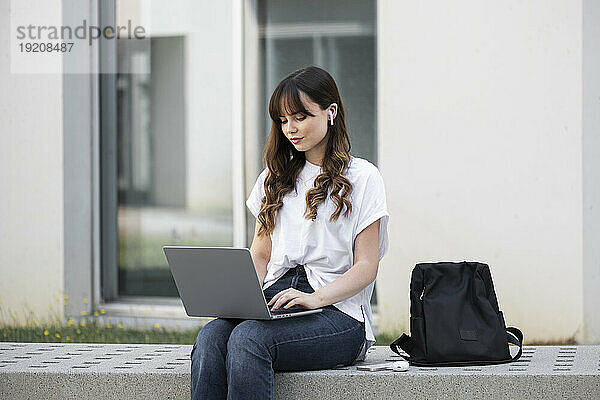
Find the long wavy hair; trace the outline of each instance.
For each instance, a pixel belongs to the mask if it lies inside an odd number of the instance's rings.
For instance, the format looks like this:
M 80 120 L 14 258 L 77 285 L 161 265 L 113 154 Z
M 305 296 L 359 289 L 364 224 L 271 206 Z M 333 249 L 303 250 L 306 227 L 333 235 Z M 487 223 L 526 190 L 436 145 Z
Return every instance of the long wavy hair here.
M 336 83 L 328 72 L 314 65 L 311 65 L 291 73 L 281 81 L 273 91 L 269 104 L 269 113 L 273 124 L 263 152 L 263 160 L 269 170 L 264 183 L 265 195 L 262 200 L 258 218 L 260 225 L 258 235 L 268 235 L 274 230 L 277 211 L 282 207 L 284 195 L 296 189 L 296 183 L 298 176 L 306 162 L 305 153 L 296 149 L 283 133 L 280 118 L 284 110 L 290 115 L 300 112 L 306 115 L 314 116 L 305 107 L 300 98 L 301 91 L 324 110 L 334 102 L 338 105 L 337 114 L 332 125 L 327 121 L 327 144 L 322 164 L 322 171 L 315 179 L 312 187 L 306 195 L 305 219 L 316 220 L 317 208 L 329 196 L 337 207 L 330 217 L 329 222 L 337 220 L 345 207 L 344 217 L 348 217 L 352 210 L 352 205 L 349 196 L 352 190 L 352 183 L 343 175 L 351 158 L 350 152 L 351 146 L 346 126 L 344 107 Z

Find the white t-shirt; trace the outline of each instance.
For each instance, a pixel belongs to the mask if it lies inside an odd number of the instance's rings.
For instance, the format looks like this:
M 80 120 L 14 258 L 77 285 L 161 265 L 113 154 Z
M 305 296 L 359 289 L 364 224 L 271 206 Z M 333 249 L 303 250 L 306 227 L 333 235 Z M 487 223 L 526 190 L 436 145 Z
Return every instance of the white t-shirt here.
M 367 160 L 355 157 L 351 157 L 347 170 L 344 174 L 353 186 L 349 198 L 352 204 L 352 211 L 346 219 L 343 214 L 345 206 L 337 221 L 329 222 L 330 217 L 337 207 L 329 196 L 317 207 L 317 216 L 315 221 L 304 218 L 306 192 L 313 187 L 315 178 L 320 174 L 322 168 L 307 161 L 299 175 L 296 186 L 297 194 L 294 190 L 284 196 L 282 205 L 277 214 L 274 229 L 270 236 L 272 243 L 271 257 L 267 265 L 267 273 L 264 280 L 263 290 L 269 287 L 289 269 L 299 264 L 304 265 L 309 283 L 315 291 L 333 281 L 353 266 L 354 240 L 361 231 L 372 223 L 381 218 L 379 230 L 379 261 L 387 251 L 389 242 L 387 229 L 389 217 L 383 180 L 378 168 Z M 365 322 L 366 344 L 356 360 L 364 360 L 369 347 L 375 343 L 372 327 L 372 312 L 370 302 L 374 286 L 374 281 L 354 296 L 333 304 L 338 309 L 360 322 Z M 260 210 L 261 200 L 264 195 L 264 181 L 268 172 L 266 167 L 258 178 L 245 204 L 256 218 Z

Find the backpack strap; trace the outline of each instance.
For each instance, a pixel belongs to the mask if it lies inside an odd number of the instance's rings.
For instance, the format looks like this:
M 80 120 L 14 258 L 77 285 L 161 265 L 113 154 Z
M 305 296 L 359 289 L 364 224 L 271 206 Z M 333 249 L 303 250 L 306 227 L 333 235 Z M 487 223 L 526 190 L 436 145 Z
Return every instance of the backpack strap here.
M 519 350 L 517 354 L 510 361 L 515 361 L 519 359 L 522 355 L 523 343 L 523 334 L 518 328 L 514 327 L 507 327 L 506 330 L 509 334 L 507 334 L 507 338 L 508 342 L 513 344 L 519 346 Z
M 410 336 L 403 333 L 402 336 L 395 340 L 390 345 L 390 347 L 394 352 L 408 360 L 409 359 L 402 355 L 398 349 L 398 347 L 410 355 L 414 346 L 414 342 Z
M 516 361 L 521 357 L 523 344 L 523 334 L 517 327 L 506 327 L 507 337 L 507 342 L 519 346 L 519 351 L 515 356 L 509 359 L 496 361 L 467 361 L 445 362 L 434 363 L 416 362 L 410 356 L 414 346 L 414 342 L 410 336 L 403 333 L 402 336 L 395 340 L 390 345 L 391 350 L 402 357 L 412 365 L 423 366 L 462 366 L 485 365 L 502 364 Z M 402 355 L 399 348 L 406 352 L 409 356 Z

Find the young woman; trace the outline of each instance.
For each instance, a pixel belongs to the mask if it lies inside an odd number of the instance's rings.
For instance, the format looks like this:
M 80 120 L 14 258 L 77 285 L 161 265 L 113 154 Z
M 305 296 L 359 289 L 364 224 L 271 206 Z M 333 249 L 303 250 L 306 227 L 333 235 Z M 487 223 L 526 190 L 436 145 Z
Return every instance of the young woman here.
M 259 176 L 246 203 L 257 220 L 250 252 L 266 298 L 273 310 L 284 308 L 324 309 L 318 313 L 276 320 L 249 320 L 218 318 L 207 323 L 199 332 L 191 354 L 191 399 L 274 399 L 274 371 L 290 371 L 324 369 L 364 360 L 367 349 L 374 343 L 370 302 L 379 263 L 388 248 L 387 224 L 389 219 L 383 180 L 377 168 L 366 160 L 351 156 L 344 109 L 336 84 L 328 72 L 314 65 L 292 73 L 280 82 L 272 94 L 269 105 L 272 127 L 264 151 L 265 168 Z

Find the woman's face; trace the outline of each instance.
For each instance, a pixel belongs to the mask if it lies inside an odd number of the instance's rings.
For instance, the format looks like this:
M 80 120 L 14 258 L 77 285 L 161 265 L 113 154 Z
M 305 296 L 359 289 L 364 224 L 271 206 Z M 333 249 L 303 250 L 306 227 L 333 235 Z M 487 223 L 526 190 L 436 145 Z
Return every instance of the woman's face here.
M 313 114 L 314 116 L 298 113 L 294 115 L 284 115 L 280 116 L 281 128 L 286 138 L 292 143 L 296 150 L 306 152 L 305 157 L 311 162 L 320 165 L 324 154 L 327 142 L 326 137 L 327 136 L 328 110 L 332 111 L 335 119 L 337 112 L 337 104 L 333 103 L 327 109 L 322 110 L 318 104 L 311 101 L 304 92 L 300 92 L 300 97 L 307 111 Z

